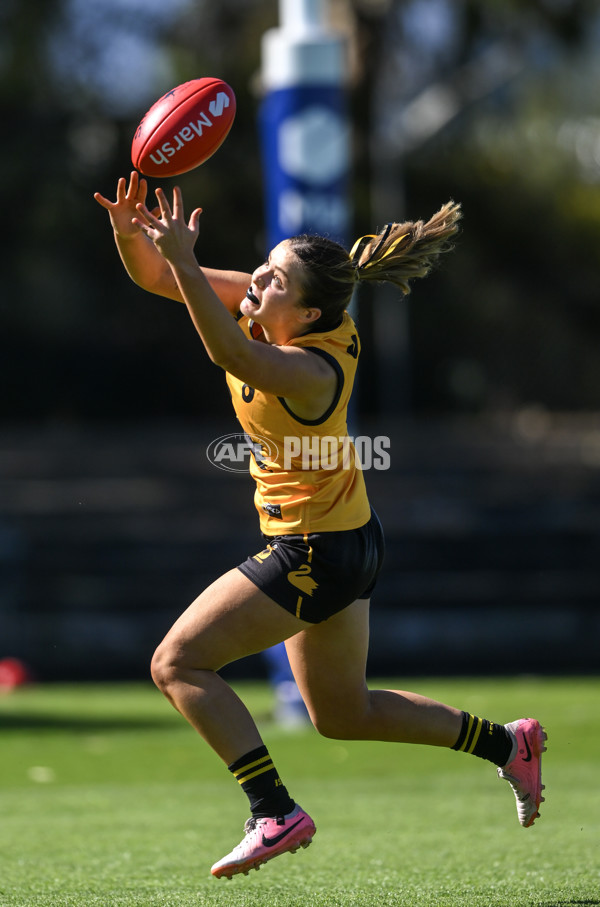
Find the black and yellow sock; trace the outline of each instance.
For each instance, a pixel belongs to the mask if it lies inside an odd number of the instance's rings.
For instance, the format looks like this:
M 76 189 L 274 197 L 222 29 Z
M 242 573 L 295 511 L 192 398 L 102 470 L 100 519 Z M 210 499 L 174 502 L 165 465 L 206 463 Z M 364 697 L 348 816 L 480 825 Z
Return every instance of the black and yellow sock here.
M 457 741 L 451 748 L 457 751 L 466 752 L 487 760 L 501 767 L 505 766 L 508 762 L 512 753 L 513 739 L 505 727 L 462 711 L 462 727 Z
M 251 815 L 255 817 L 272 817 L 286 815 L 294 809 L 295 803 L 290 797 L 286 788 L 280 779 L 266 747 L 262 746 L 251 751 L 227 767 L 233 775 L 249 798 Z

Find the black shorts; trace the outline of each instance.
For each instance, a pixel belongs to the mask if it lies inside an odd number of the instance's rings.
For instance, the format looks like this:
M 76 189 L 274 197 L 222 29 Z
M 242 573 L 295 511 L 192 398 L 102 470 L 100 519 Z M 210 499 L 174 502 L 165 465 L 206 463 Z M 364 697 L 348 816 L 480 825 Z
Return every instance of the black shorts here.
M 298 618 L 316 624 L 342 610 L 356 600 L 369 598 L 375 586 L 377 577 L 382 565 L 385 549 L 382 527 L 375 512 L 371 510 L 371 520 L 356 530 L 265 537 L 267 547 L 238 566 L 239 570 L 265 594 Z

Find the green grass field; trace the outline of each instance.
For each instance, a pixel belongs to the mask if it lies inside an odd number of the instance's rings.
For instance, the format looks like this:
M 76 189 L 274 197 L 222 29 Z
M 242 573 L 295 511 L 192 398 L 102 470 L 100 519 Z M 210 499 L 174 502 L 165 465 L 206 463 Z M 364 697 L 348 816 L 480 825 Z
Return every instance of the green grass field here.
M 210 866 L 240 840 L 247 809 L 245 798 L 221 762 L 150 685 L 43 686 L 20 690 L 0 698 L 0 899 L 1 907 L 83 905 L 186 907 L 190 905 L 343 907 L 353 905 L 450 905 L 454 907 L 600 905 L 600 721 L 597 679 L 502 679 L 386 681 L 386 686 L 406 687 L 503 722 L 532 713 L 546 725 L 550 742 L 543 766 L 547 800 L 533 829 L 519 827 L 512 792 L 487 762 L 446 750 L 385 744 L 343 743 L 320 738 L 312 728 L 288 733 L 269 722 L 271 699 L 267 686 L 256 683 L 235 684 L 257 718 L 281 776 L 292 794 L 314 817 L 318 830 L 311 848 L 285 855 L 245 877 L 217 881 L 210 876 Z

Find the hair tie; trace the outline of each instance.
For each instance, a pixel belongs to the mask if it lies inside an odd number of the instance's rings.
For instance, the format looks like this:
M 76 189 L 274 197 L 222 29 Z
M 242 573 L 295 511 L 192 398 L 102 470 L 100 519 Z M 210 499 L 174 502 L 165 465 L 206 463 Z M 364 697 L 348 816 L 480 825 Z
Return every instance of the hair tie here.
M 386 241 L 391 231 L 395 224 L 393 222 L 387 224 L 379 241 L 365 262 L 359 265 L 359 260 L 364 248 L 370 240 L 376 239 L 380 234 L 372 235 L 366 235 L 359 238 L 354 245 L 350 253 L 351 262 L 356 271 L 369 268 L 377 263 L 374 259 L 382 246 Z M 393 241 L 378 261 L 381 261 L 391 255 L 404 238 L 410 235 L 410 230 Z
M 384 228 L 383 235 L 378 243 L 369 256 L 366 262 L 359 266 L 359 260 L 365 247 L 369 241 L 376 239 L 381 234 L 368 234 L 361 237 L 355 242 L 349 255 L 352 265 L 356 270 L 367 267 L 374 257 L 382 245 L 386 240 L 393 226 L 393 222 L 389 222 Z

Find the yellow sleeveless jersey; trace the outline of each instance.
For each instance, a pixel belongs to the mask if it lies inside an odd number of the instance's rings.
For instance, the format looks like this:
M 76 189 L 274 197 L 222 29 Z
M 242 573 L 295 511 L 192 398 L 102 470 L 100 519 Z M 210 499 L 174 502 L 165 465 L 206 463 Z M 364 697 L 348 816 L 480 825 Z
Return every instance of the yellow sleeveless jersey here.
M 268 536 L 354 529 L 367 523 L 371 515 L 362 471 L 347 430 L 347 410 L 355 375 L 360 346 L 357 330 L 350 316 L 346 312 L 340 326 L 328 332 L 306 334 L 291 340 L 289 344 L 309 349 L 329 362 L 339 376 L 335 399 L 320 419 L 311 421 L 295 416 L 284 399 L 248 386 L 230 374 L 226 375 L 236 414 L 252 448 L 250 472 L 256 483 L 255 504 L 259 513 L 261 531 Z M 252 339 L 263 330 L 244 315 L 238 323 L 247 337 Z

